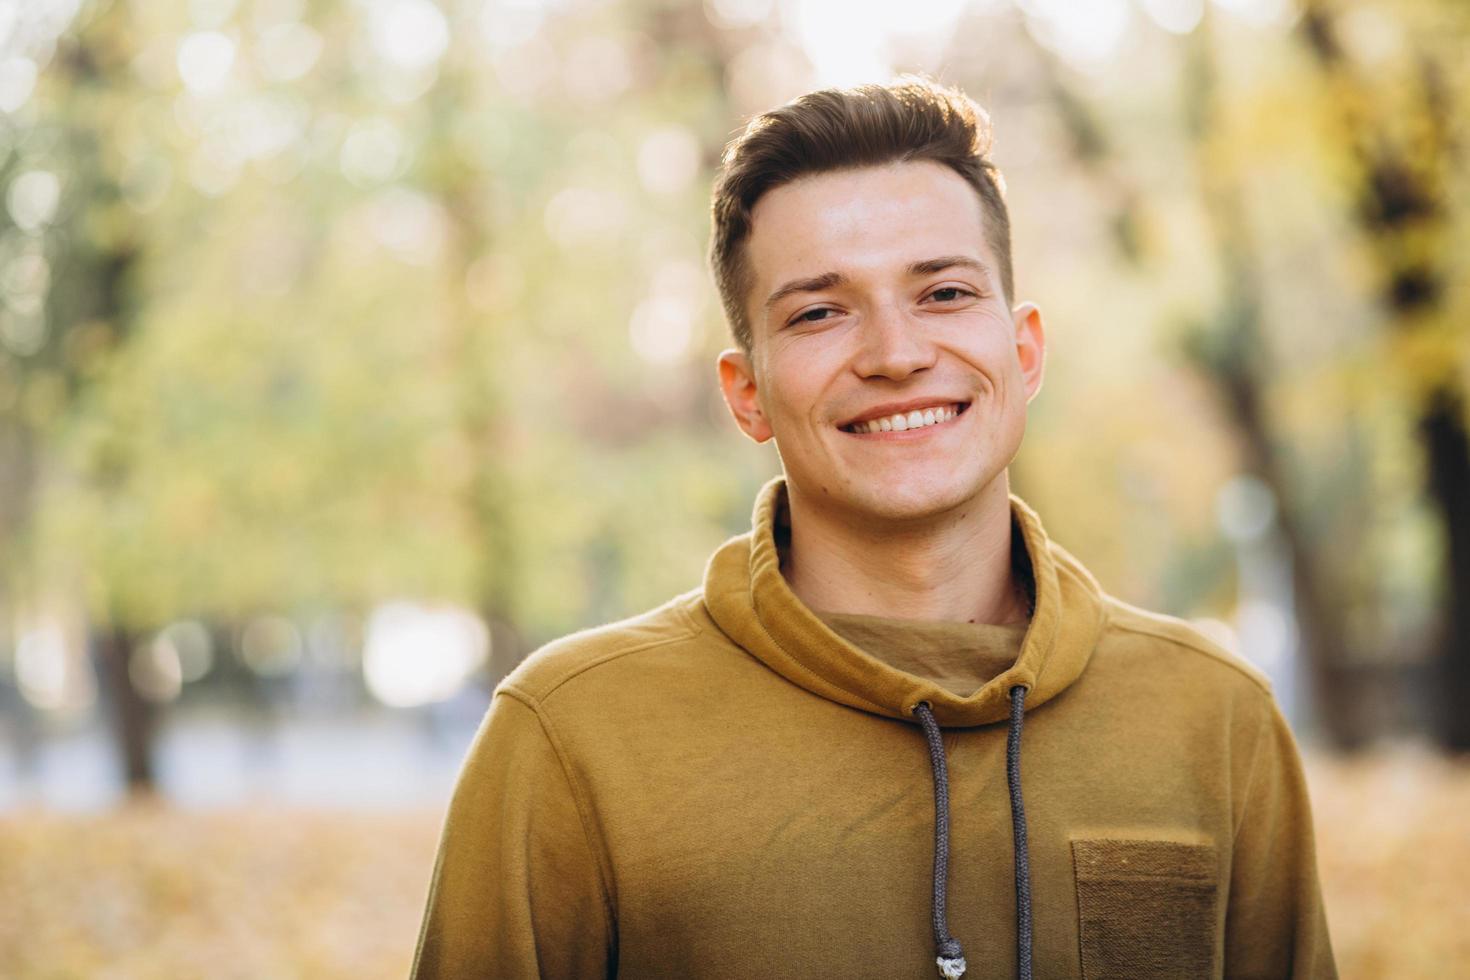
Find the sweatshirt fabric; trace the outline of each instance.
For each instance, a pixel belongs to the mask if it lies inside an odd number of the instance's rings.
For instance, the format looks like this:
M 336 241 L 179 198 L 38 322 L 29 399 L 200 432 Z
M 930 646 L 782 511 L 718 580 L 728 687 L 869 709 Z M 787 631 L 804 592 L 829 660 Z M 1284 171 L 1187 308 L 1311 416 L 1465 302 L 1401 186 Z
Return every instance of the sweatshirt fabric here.
M 1049 978 L 1336 977 L 1317 878 L 1309 803 L 1296 746 L 1263 675 L 1180 620 L 1147 612 L 1108 596 L 1077 560 L 1048 538 L 1034 510 L 1012 495 L 1013 528 L 1034 584 L 1034 612 L 1012 646 L 1005 627 L 920 623 L 810 611 L 789 589 L 779 569 L 784 486 L 778 478 L 759 494 L 751 532 L 724 543 L 709 561 L 702 587 L 638 617 L 573 635 L 537 651 L 500 684 L 466 758 L 445 820 L 414 964 L 414 978 L 936 977 L 932 908 L 936 838 L 935 771 L 914 707 L 925 702 L 941 730 L 948 785 L 948 929 L 963 945 L 970 977 L 1016 977 L 1018 903 L 1005 751 L 1012 687 L 1024 687 L 1024 736 L 1020 744 L 1035 976 Z M 967 637 L 977 638 L 974 664 L 954 666 Z
M 818 613 L 818 618 L 842 639 L 891 667 L 931 681 L 961 697 L 969 696 L 1013 664 L 1018 657 L 1027 627 L 1023 624 L 1000 625 L 893 619 L 855 614 Z

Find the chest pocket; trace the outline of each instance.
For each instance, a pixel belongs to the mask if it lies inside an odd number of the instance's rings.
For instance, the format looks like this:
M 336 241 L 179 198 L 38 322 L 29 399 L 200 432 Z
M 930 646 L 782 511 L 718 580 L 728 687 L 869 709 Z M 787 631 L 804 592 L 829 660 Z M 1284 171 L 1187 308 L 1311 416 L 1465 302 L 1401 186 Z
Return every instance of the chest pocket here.
M 1215 976 L 1217 869 L 1214 846 L 1156 840 L 1073 839 L 1072 848 L 1079 915 L 1082 972 L 1085 980 L 1196 978 Z

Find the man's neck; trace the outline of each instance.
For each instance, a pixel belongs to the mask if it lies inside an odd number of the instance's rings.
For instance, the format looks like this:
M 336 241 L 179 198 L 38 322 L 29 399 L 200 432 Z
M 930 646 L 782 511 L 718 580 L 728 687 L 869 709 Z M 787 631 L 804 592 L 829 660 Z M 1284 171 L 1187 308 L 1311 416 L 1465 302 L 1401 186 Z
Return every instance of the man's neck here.
M 1030 612 L 1012 570 L 1012 530 L 1007 481 L 1003 473 L 984 493 L 963 508 L 929 522 L 892 526 L 876 524 L 858 528 L 818 509 L 805 507 L 799 496 L 788 493 L 792 534 L 782 569 L 793 591 L 809 608 L 825 612 L 854 613 L 888 618 L 1001 624 L 1025 622 Z

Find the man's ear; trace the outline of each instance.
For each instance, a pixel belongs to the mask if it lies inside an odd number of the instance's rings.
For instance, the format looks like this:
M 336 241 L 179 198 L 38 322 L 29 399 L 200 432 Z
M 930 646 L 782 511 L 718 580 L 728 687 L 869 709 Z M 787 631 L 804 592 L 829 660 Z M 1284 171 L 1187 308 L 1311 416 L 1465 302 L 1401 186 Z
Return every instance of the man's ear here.
M 724 399 L 736 423 L 745 434 L 758 443 L 763 443 L 771 439 L 773 435 L 771 428 L 765 417 L 759 401 L 757 384 L 749 355 L 741 350 L 727 349 L 720 354 L 718 360 L 719 381 Z
M 1045 356 L 1045 334 L 1040 310 L 1033 302 L 1023 302 L 1012 308 L 1016 350 L 1025 385 L 1028 403 L 1034 398 L 1042 386 Z

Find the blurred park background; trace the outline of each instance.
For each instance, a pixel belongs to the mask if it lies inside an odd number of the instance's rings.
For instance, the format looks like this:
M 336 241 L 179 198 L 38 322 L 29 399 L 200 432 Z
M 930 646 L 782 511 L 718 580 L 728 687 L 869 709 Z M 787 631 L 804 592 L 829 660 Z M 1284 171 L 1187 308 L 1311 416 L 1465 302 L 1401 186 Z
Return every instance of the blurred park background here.
M 0 977 L 403 977 L 410 963 L 443 811 L 460 761 L 497 680 L 547 638 L 645 608 L 697 584 L 707 554 L 742 529 L 775 456 L 740 439 L 717 396 L 712 359 L 727 341 L 704 261 L 709 183 L 724 144 L 747 117 L 808 89 L 919 71 L 961 86 L 990 109 L 1013 215 L 1018 291 L 1047 313 L 1049 373 L 1012 474 L 1013 487 L 1115 595 L 1192 620 L 1268 673 L 1305 749 L 1332 933 L 1344 977 L 1445 977 L 1470 973 L 1470 357 L 1470 5 L 1461 0 L 576 0 L 0 0 Z

